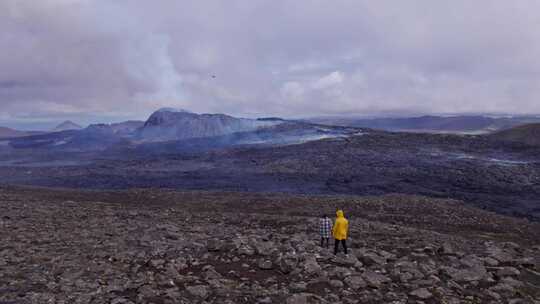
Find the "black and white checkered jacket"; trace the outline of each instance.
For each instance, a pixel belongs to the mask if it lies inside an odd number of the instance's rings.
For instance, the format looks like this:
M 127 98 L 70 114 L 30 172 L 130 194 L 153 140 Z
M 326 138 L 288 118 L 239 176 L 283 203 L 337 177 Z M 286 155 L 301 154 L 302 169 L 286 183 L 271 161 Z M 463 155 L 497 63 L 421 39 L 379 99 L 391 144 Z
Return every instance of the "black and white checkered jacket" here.
M 330 238 L 332 234 L 332 222 L 330 218 L 321 218 L 320 220 L 320 224 L 319 228 L 320 234 L 322 238 Z

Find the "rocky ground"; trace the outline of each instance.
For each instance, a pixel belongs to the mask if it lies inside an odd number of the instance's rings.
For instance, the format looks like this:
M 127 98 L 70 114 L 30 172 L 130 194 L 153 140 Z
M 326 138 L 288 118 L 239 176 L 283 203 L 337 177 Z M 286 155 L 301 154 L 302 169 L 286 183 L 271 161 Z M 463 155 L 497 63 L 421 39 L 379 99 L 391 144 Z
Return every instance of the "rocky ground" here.
M 0 303 L 290 303 L 540 303 L 540 224 L 478 210 L 453 200 L 438 200 L 415 196 L 394 195 L 377 197 L 297 196 L 270 194 L 136 190 L 109 192 L 2 187 L 0 194 Z M 332 214 L 341 207 L 350 221 L 350 255 L 335 255 L 318 245 L 317 224 L 320 213 Z

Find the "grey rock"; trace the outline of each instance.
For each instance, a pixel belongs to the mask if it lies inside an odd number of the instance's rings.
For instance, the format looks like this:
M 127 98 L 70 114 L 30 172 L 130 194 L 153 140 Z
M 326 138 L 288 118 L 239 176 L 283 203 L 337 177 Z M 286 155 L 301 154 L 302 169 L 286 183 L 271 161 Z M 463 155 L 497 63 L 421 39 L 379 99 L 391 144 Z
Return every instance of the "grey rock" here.
M 269 297 L 263 297 L 265 298 L 260 298 L 262 299 L 257 300 L 257 304 L 272 304 L 273 302 L 271 298 Z
M 269 256 L 274 252 L 276 251 L 276 247 L 274 243 L 270 241 L 259 241 L 254 244 L 256 254 L 264 256 Z
M 308 293 L 298 293 L 300 294 L 295 294 L 287 298 L 286 303 L 287 304 L 322 304 L 329 303 L 321 297 L 314 294 Z
M 514 287 L 520 287 L 524 286 L 524 283 L 521 281 L 515 279 L 511 277 L 506 277 L 502 279 L 501 278 L 500 282 L 506 284 L 507 284 Z
M 466 282 L 479 281 L 487 277 L 488 273 L 485 267 L 476 265 L 474 268 L 466 269 L 458 269 L 450 267 L 444 269 L 447 275 L 449 275 L 454 281 L 463 283 Z
M 444 243 L 442 246 L 437 249 L 437 253 L 441 255 L 455 255 L 455 251 L 452 246 L 448 243 Z
M 307 273 L 305 274 L 312 275 L 318 274 L 320 273 L 322 269 L 315 259 L 310 259 L 309 261 L 308 259 L 304 265 L 304 271 Z
M 223 242 L 217 239 L 212 239 L 207 242 L 207 250 L 210 252 L 217 252 L 221 250 L 223 246 Z
M 498 261 L 499 263 L 504 264 L 509 264 L 513 259 L 514 261 L 514 253 L 508 250 L 506 250 L 496 247 L 492 247 L 487 249 L 487 251 L 490 257 Z
M 351 254 L 346 255 L 342 254 L 337 254 L 332 260 L 332 262 L 338 265 L 342 266 L 351 267 L 359 265 L 359 266 L 363 265 L 361 263 L 355 255 Z
M 387 260 L 384 258 L 373 252 L 367 252 L 363 253 L 359 253 L 358 258 L 361 262 L 367 266 L 371 266 L 376 265 L 381 266 L 386 264 Z
M 249 246 L 248 245 L 244 245 L 238 248 L 238 254 L 242 255 L 251 256 L 255 254 L 255 250 Z
M 285 274 L 287 274 L 293 271 L 297 268 L 298 262 L 298 257 L 295 255 L 287 255 L 280 257 L 277 262 L 278 265 L 281 272 Z
M 334 288 L 342 288 L 344 287 L 344 283 L 342 281 L 338 280 L 332 280 L 328 283 Z
M 419 299 L 425 300 L 429 299 L 433 297 L 433 295 L 428 289 L 424 288 L 419 288 L 421 289 L 416 289 L 408 294 Z
M 525 258 L 514 259 L 509 262 L 510 265 L 517 267 L 533 268 L 536 267 L 536 263 L 534 259 L 529 257 Z
M 489 290 L 494 293 L 500 294 L 500 293 L 509 295 L 510 294 L 514 294 L 516 291 L 516 289 L 512 286 L 508 284 L 502 283 L 501 283 L 489 288 Z
M 348 276 L 344 281 L 349 287 L 355 290 L 356 290 L 367 287 L 368 284 L 366 282 L 361 276 Z M 337 281 L 340 282 L 342 281 Z
M 213 267 L 209 267 L 211 268 L 203 269 L 203 273 L 202 275 L 205 280 L 210 280 L 221 279 L 222 277 L 222 275 L 216 271 Z
M 504 267 L 499 269 L 498 269 L 496 273 L 498 277 L 515 276 L 519 276 L 521 272 L 517 269 L 513 267 Z
M 289 285 L 291 291 L 295 293 L 302 292 L 306 291 L 307 289 L 307 284 L 303 282 L 293 282 L 295 283 L 291 283 L 290 286 Z
M 113 299 L 110 303 L 111 304 L 134 304 L 131 300 L 124 298 L 117 298 Z
M 366 271 L 366 272 L 362 274 L 362 278 L 366 281 L 368 286 L 375 288 L 379 288 L 384 284 L 391 282 L 391 279 L 384 275 L 371 271 Z
M 258 265 L 259 269 L 264 270 L 269 270 L 273 269 L 274 265 L 273 265 L 272 261 L 271 261 L 267 259 L 260 259 L 258 263 Z
M 186 287 L 186 292 L 187 290 L 188 294 L 194 297 L 201 299 L 205 299 L 209 296 L 210 292 L 208 287 L 204 285 L 197 285 L 195 286 L 190 286 Z
M 484 260 L 484 264 L 487 266 L 495 267 L 499 265 L 499 261 L 498 261 L 495 259 L 491 257 L 487 257 L 482 260 Z

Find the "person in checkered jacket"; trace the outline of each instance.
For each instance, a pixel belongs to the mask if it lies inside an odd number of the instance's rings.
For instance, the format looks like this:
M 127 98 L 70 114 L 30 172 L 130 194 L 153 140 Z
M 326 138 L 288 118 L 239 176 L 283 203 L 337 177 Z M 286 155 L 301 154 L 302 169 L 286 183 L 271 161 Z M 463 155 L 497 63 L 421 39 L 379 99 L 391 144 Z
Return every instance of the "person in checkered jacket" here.
M 331 236 L 332 232 L 332 225 L 333 227 L 332 221 L 327 215 L 323 215 L 320 220 L 319 229 L 320 234 L 321 238 L 321 247 L 324 247 L 328 248 L 329 246 L 329 240 Z

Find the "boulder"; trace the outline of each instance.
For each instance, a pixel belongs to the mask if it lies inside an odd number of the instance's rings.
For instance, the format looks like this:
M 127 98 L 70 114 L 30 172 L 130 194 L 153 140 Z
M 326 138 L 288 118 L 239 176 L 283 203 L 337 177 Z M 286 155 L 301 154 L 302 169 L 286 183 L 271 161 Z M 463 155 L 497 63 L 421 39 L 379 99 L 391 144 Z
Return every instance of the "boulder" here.
M 355 290 L 362 289 L 360 288 L 365 288 L 367 285 L 366 281 L 360 276 L 348 276 L 344 281 L 349 287 Z M 341 284 L 341 281 L 337 281 L 340 282 Z
M 452 246 L 448 243 L 445 243 L 437 249 L 437 253 L 440 255 L 455 255 L 455 251 Z
M 247 245 L 243 245 L 238 248 L 238 254 L 242 255 L 251 256 L 255 254 L 255 250 L 249 246 Z
M 271 261 L 267 259 L 260 259 L 258 263 L 258 265 L 259 269 L 264 270 L 269 270 L 273 269 L 273 265 L 272 261 Z
M 207 242 L 207 250 L 210 252 L 217 252 L 221 250 L 223 246 L 223 242 L 219 241 L 221 240 L 214 239 L 212 239 Z
M 277 264 L 279 268 L 282 273 L 287 274 L 292 272 L 297 268 L 298 264 L 298 257 L 295 255 L 284 255 L 286 256 L 282 256 L 278 259 Z
M 343 282 L 339 280 L 332 280 L 328 283 L 334 288 L 343 288 L 344 286 Z
M 419 299 L 425 300 L 429 299 L 433 297 L 433 295 L 428 289 L 424 288 L 419 288 L 421 289 L 417 289 L 409 293 L 409 295 Z
M 341 254 L 337 254 L 332 260 L 332 262 L 338 265 L 343 266 L 349 267 L 358 266 L 362 267 L 362 264 L 358 259 L 357 257 L 351 254 L 347 255 Z
M 362 278 L 366 281 L 368 286 L 375 288 L 380 288 L 383 284 L 391 282 L 390 278 L 384 275 L 371 271 L 366 271 L 366 272 L 362 274 Z
M 373 252 L 367 252 L 363 253 L 360 253 L 358 257 L 358 258 L 361 262 L 367 266 L 374 266 L 372 265 L 380 266 L 384 265 L 388 262 L 387 261 L 386 259 Z
M 205 299 L 209 296 L 210 292 L 208 287 L 204 285 L 199 285 L 195 286 L 190 286 L 186 287 L 186 290 L 188 294 L 194 297 L 201 299 Z
M 270 256 L 275 250 L 276 252 L 276 247 L 274 243 L 269 241 L 259 241 L 254 243 L 255 250 L 256 254 L 263 256 Z
M 458 269 L 451 267 L 444 267 L 442 272 L 449 276 L 455 281 L 459 283 L 466 283 L 468 282 L 479 281 L 490 276 L 489 275 L 485 267 L 481 266 L 471 267 L 473 268 L 462 269 Z
M 304 265 L 304 270 L 306 274 L 310 275 L 314 275 L 319 274 L 322 270 L 321 266 L 320 266 L 316 260 L 315 258 L 306 260 L 305 264 Z
M 295 293 L 301 292 L 305 292 L 307 289 L 307 284 L 304 282 L 294 282 L 290 284 L 289 287 L 290 290 Z
M 504 268 L 499 268 L 496 273 L 496 275 L 500 277 L 513 276 L 519 276 L 521 272 L 517 269 L 513 267 L 502 267 Z
M 308 293 L 298 293 L 300 294 L 295 294 L 286 299 L 286 304 L 322 304 L 329 303 L 321 297 L 314 294 Z

